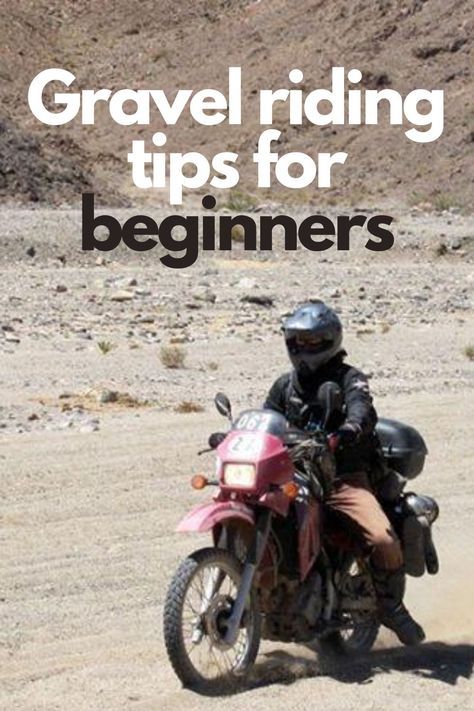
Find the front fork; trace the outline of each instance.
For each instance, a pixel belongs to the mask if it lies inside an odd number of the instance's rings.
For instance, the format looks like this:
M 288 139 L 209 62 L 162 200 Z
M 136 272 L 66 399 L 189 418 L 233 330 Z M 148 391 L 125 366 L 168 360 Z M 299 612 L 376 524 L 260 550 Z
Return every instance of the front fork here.
M 225 643 L 231 646 L 236 643 L 247 599 L 250 594 L 256 572 L 260 563 L 266 547 L 270 530 L 272 517 L 272 512 L 268 509 L 264 509 L 257 516 L 255 536 L 247 552 L 240 584 L 236 600 L 233 606 L 231 614 L 226 624 L 227 628 L 224 637 Z

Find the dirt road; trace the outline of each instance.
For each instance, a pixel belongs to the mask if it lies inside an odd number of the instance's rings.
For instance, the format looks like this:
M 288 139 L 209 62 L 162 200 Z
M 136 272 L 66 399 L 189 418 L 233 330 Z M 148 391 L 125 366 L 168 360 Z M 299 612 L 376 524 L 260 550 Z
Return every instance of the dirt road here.
M 456 250 L 440 259 L 422 242 L 369 263 L 367 256 L 356 252 L 319 263 L 314 255 L 271 253 L 263 262 L 238 253 L 205 261 L 189 273 L 159 272 L 148 262 L 118 260 L 101 267 L 72 252 L 67 229 L 62 239 L 42 224 L 39 230 L 31 214 L 17 218 L 23 240 L 19 242 L 13 230 L 4 240 L 1 300 L 3 337 L 0 341 L 0 707 L 8 711 L 154 709 L 262 708 L 393 709 L 409 705 L 424 709 L 467 709 L 471 700 L 474 629 L 472 610 L 474 491 L 472 480 L 473 365 L 463 350 L 474 340 L 471 297 L 472 264 Z M 173 533 L 182 513 L 205 497 L 189 488 L 189 475 L 212 466 L 212 458 L 195 456 L 210 432 L 224 425 L 210 402 L 215 390 L 226 389 L 237 409 L 259 401 L 275 375 L 287 365 L 277 325 L 284 308 L 305 296 L 321 294 L 339 307 L 346 324 L 346 342 L 353 361 L 371 372 L 378 413 L 409 421 L 422 431 L 430 449 L 426 470 L 413 487 L 438 498 L 442 512 L 435 531 L 442 567 L 438 577 L 410 580 L 408 603 L 427 630 L 428 642 L 417 650 L 401 649 L 389 633 L 382 634 L 374 654 L 353 663 L 330 663 L 302 647 L 263 643 L 252 686 L 231 698 L 208 700 L 181 689 L 166 659 L 162 637 L 162 610 L 167 584 L 180 558 L 208 541 Z M 185 368 L 171 371 L 160 363 L 159 348 L 173 338 L 186 352 Z M 139 403 L 101 405 L 89 394 L 98 386 L 129 392 Z M 428 236 L 456 230 L 456 219 L 453 224 L 413 225 L 413 231 Z M 247 293 L 273 295 L 275 306 L 267 308 L 240 300 Z M 203 405 L 203 412 L 183 414 L 174 411 L 184 400 Z M 473 232 L 464 222 L 457 227 L 459 237 Z M 23 254 L 27 245 L 35 246 L 36 257 Z
M 193 493 L 187 483 L 190 473 L 204 467 L 195 454 L 210 429 L 216 426 L 217 415 L 159 415 L 149 412 L 139 418 L 121 416 L 104 424 L 102 431 L 94 434 L 51 433 L 11 437 L 2 443 L 1 622 L 0 706 L 6 709 L 161 709 L 217 707 L 222 701 L 210 701 L 181 690 L 167 662 L 162 643 L 161 614 L 167 581 L 180 558 L 206 541 L 175 534 L 173 530 L 183 511 L 205 495 Z M 474 492 L 471 475 L 470 426 L 474 413 L 471 395 L 441 397 L 434 408 L 430 397 L 382 399 L 383 411 L 413 419 L 422 425 L 431 449 L 428 467 L 417 487 L 438 497 L 442 512 L 436 532 L 442 563 L 440 576 L 410 583 L 409 604 L 426 627 L 429 642 L 415 652 L 399 649 L 390 635 L 383 636 L 379 651 L 359 662 L 328 667 L 303 647 L 263 644 L 254 689 L 224 701 L 229 708 L 258 707 L 266 703 L 278 708 L 299 708 L 317 704 L 332 709 L 396 707 L 416 701 L 417 708 L 467 708 L 472 688 L 469 681 L 474 653 L 474 628 L 469 599 L 474 569 L 471 548 Z

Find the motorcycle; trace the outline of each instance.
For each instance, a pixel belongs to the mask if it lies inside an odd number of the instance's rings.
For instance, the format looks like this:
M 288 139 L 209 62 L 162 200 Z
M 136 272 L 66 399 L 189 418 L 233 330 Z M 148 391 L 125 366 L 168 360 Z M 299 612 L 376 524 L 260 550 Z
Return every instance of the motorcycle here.
M 221 392 L 214 398 L 218 411 L 232 422 L 229 433 L 212 433 L 207 451 L 217 451 L 216 478 L 194 475 L 191 484 L 197 491 L 213 485 L 218 488 L 213 500 L 196 507 L 182 519 L 177 530 L 183 532 L 212 531 L 213 545 L 194 552 L 180 564 L 170 584 L 164 607 L 164 638 L 169 659 L 182 685 L 203 693 L 216 693 L 243 679 L 255 662 L 261 639 L 312 644 L 316 642 L 322 650 L 348 655 L 367 653 L 376 641 L 379 625 L 368 552 L 359 549 L 350 536 L 332 524 L 324 509 L 324 500 L 332 488 L 336 475 L 335 459 L 328 442 L 327 424 L 334 412 L 342 407 L 342 394 L 335 383 L 323 383 L 317 396 L 325 414 L 324 420 L 302 431 L 291 428 L 283 415 L 269 410 L 246 410 L 233 419 L 230 402 Z M 385 509 L 403 543 L 406 571 L 413 575 L 438 572 L 438 561 L 430 529 L 439 512 L 435 501 L 431 497 L 399 492 Z M 426 446 L 415 429 L 392 420 L 380 420 L 377 429 L 384 462 L 406 478 L 415 477 L 423 468 Z

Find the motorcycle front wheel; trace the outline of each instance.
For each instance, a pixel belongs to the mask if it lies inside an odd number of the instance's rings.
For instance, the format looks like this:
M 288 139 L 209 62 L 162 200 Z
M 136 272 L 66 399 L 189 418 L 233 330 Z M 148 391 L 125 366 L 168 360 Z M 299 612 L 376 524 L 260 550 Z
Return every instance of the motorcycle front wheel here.
M 233 645 L 225 642 L 226 622 L 230 615 L 239 589 L 242 573 L 242 563 L 228 551 L 215 548 L 206 548 L 193 553 L 180 564 L 169 586 L 164 609 L 164 638 L 169 659 L 177 676 L 185 687 L 207 694 L 221 693 L 230 688 L 245 675 L 255 660 L 260 642 L 260 617 L 255 594 L 251 593 L 247 601 L 238 636 Z

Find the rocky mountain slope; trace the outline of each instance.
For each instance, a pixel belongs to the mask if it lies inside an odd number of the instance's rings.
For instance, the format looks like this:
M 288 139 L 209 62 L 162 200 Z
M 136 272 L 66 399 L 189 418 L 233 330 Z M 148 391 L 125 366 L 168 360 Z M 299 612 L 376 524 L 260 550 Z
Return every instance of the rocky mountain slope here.
M 304 90 L 330 86 L 331 66 L 357 67 L 362 71 L 364 88 L 394 88 L 403 95 L 415 88 L 444 89 L 446 100 L 445 130 L 438 142 L 417 144 L 405 139 L 401 126 L 321 127 L 307 123 L 289 128 L 283 108 L 274 125 L 283 131 L 280 151 L 347 151 L 349 158 L 329 191 L 308 188 L 297 192 L 274 188 L 271 199 L 309 203 L 425 204 L 439 210 L 458 205 L 469 209 L 474 196 L 474 110 L 472 86 L 474 7 L 470 0 L 360 0 L 356 2 L 307 0 L 292 4 L 281 0 L 191 0 L 185 2 L 120 0 L 91 3 L 81 0 L 21 0 L 15 3 L 0 0 L 0 199 L 11 202 L 77 203 L 83 190 L 91 185 L 108 203 L 162 202 L 163 196 L 155 191 L 134 191 L 126 158 L 132 138 L 150 139 L 153 131 L 164 128 L 156 117 L 151 126 L 120 127 L 113 123 L 104 106 L 96 126 L 83 126 L 77 121 L 64 127 L 44 127 L 31 115 L 25 98 L 29 82 L 42 69 L 58 66 L 71 70 L 77 77 L 77 88 L 161 88 L 172 94 L 178 88 L 226 87 L 228 65 L 243 66 L 243 126 L 230 127 L 226 124 L 210 128 L 194 124 L 189 117 L 166 129 L 168 151 L 197 149 L 208 156 L 225 149 L 238 151 L 241 157 L 241 202 L 248 207 L 269 197 L 262 188 L 255 194 L 255 179 L 251 156 L 259 133 L 257 93 L 261 88 L 288 87 L 287 71 L 298 66 L 304 73 Z

